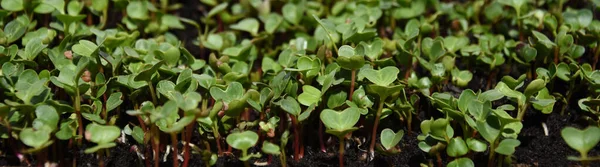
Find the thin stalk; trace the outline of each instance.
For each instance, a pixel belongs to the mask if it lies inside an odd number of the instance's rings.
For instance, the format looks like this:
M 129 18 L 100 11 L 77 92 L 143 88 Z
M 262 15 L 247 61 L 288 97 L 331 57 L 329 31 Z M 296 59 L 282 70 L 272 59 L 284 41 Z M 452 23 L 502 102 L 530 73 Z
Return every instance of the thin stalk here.
M 280 142 L 281 153 L 280 158 L 282 167 L 286 167 L 287 166 L 286 153 L 285 149 L 286 145 L 282 142 Z
M 156 126 L 151 126 L 151 132 L 153 137 L 153 141 L 154 147 L 153 145 L 154 157 L 154 165 L 155 167 L 159 167 L 160 166 L 159 159 L 160 159 L 159 154 L 159 148 L 160 142 L 158 134 L 155 133 L 159 131 L 156 128 Z
M 157 98 L 154 88 L 154 87 L 151 81 L 148 81 L 147 83 L 149 87 L 151 96 L 152 96 L 152 98 L 154 105 L 155 105 L 159 104 L 156 102 L 158 101 Z
M 502 167 L 503 161 L 503 155 L 499 154 L 498 158 L 497 167 Z
M 592 70 L 596 70 L 596 67 L 598 63 L 598 60 L 600 56 L 600 45 L 598 45 L 595 50 L 593 62 L 592 66 Z
M 294 157 L 295 161 L 299 161 L 300 159 L 300 134 L 297 120 L 296 120 L 295 116 L 291 115 L 290 116 L 291 120 L 294 127 L 294 142 L 293 146 L 294 150 Z
M 369 150 L 372 157 L 374 155 L 374 151 L 376 140 L 376 136 L 377 130 L 383 107 L 384 101 L 386 97 L 380 97 L 379 105 L 378 106 L 378 110 L 376 114 L 375 120 L 374 121 L 374 125 L 372 131 L 372 135 L 370 147 L 371 148 Z
M 442 167 L 442 159 L 440 153 L 436 153 L 436 157 L 437 161 L 439 167 Z
M 106 94 L 103 94 L 103 98 L 102 109 L 102 116 L 105 121 L 107 121 L 108 116 L 107 114 L 106 107 L 106 103 L 107 99 Z
M 88 12 L 87 15 L 87 23 L 86 21 L 87 26 L 91 26 L 93 24 L 93 20 L 92 17 L 91 12 Z
M 590 160 L 588 158 L 588 153 L 586 152 L 582 153 L 580 153 L 581 156 L 582 157 L 580 158 L 585 160 L 581 162 L 582 164 L 582 166 L 587 167 L 589 167 L 589 162 Z
M 492 84 L 492 79 L 496 79 L 495 78 L 497 71 L 494 69 L 492 69 L 487 81 L 486 90 L 489 90 L 491 88 Z
M 527 104 L 523 104 L 522 107 L 521 105 L 519 110 L 517 119 L 521 121 L 522 121 L 528 106 Z
M 140 115 L 137 115 L 136 118 L 137 118 L 140 125 L 140 126 L 144 132 L 144 138 L 148 137 L 147 134 L 148 134 L 148 130 L 144 121 Z M 145 158 L 146 157 L 144 161 L 146 166 L 149 167 L 151 163 L 149 158 L 148 151 L 144 145 L 143 150 Z M 140 109 L 139 108 L 138 104 L 134 102 L 135 103 L 134 108 L 136 110 Z M 144 141 L 146 141 L 145 139 Z
M 407 124 L 408 132 L 409 137 L 412 133 L 412 112 L 409 111 L 407 115 L 408 115 L 408 116 Z
M 217 146 L 218 155 L 221 156 L 223 153 L 221 145 L 221 138 L 216 128 L 213 128 L 213 132 L 215 137 L 215 139 Z M 215 121 L 214 127 L 215 126 L 217 126 Z
M 408 63 L 409 65 L 406 70 L 405 75 L 404 81 L 407 81 L 411 74 L 413 66 L 413 61 L 412 54 L 409 54 L 409 58 L 410 62 Z
M 318 134 L 320 145 L 321 150 L 324 154 L 325 153 L 327 152 L 324 144 L 323 135 L 323 124 L 320 120 L 319 122 L 319 130 Z
M 248 160 L 244 161 L 242 162 L 244 162 L 244 166 L 246 167 L 250 167 Z M 247 150 L 242 150 L 243 152 L 243 156 L 246 157 L 247 155 Z
M 493 166 L 493 161 L 495 153 L 496 143 L 497 143 L 495 140 L 494 142 L 490 144 L 490 152 L 488 160 L 488 166 Z
M 175 133 L 171 133 L 171 143 L 173 150 L 172 156 L 173 160 L 173 166 L 175 167 L 179 167 L 178 157 L 178 153 L 177 138 L 177 134 Z
M 78 138 L 77 141 L 78 146 L 80 146 L 82 143 L 82 139 L 85 134 L 84 133 L 83 129 L 83 125 L 81 113 L 81 106 L 80 102 L 81 98 L 79 93 L 80 93 L 78 88 L 75 88 L 76 92 L 74 104 L 78 123 L 78 134 L 82 136 L 83 137 Z
M 353 69 L 351 73 L 351 82 L 350 86 L 349 101 L 352 101 L 353 94 L 355 85 L 356 73 L 356 69 Z
M 100 151 L 99 149 L 98 155 L 99 167 L 104 167 L 104 160 L 102 156 L 103 152 L 103 149 L 101 149 Z
M 300 152 L 299 153 L 299 159 L 302 159 L 304 155 L 304 140 L 300 140 L 299 145 Z M 303 126 L 300 126 L 299 129 L 300 135 L 298 136 L 302 137 L 303 135 Z
M 189 163 L 190 154 L 189 151 L 189 144 L 187 143 L 190 143 L 192 134 L 193 127 L 195 126 L 195 121 L 191 121 L 193 122 L 187 126 L 186 129 L 185 143 L 183 147 L 184 151 L 184 156 L 183 167 L 187 167 Z
M 514 9 L 516 10 L 517 20 L 517 24 L 519 32 L 519 39 L 520 41 L 524 41 L 525 39 L 522 29 L 522 20 L 521 22 L 519 18 L 521 17 L 520 10 L 521 9 Z
M 569 88 L 566 93 L 566 95 L 565 104 L 563 104 L 561 112 L 561 116 L 565 114 L 564 113 L 571 98 L 574 87 L 574 81 L 571 80 L 569 83 Z
M 336 45 L 336 43 L 335 43 L 331 34 L 332 34 L 325 26 L 320 23 L 318 24 L 321 25 L 322 28 L 326 31 L 330 41 L 332 42 L 330 43 L 334 46 L 336 54 L 338 54 L 339 56 L 338 51 L 338 47 Z
M 210 162 L 210 157 L 211 151 L 209 142 L 205 140 L 203 140 L 204 146 L 205 144 L 205 149 L 209 152 L 209 156 L 207 157 L 208 156 L 203 156 L 203 160 L 206 162 Z M 210 163 L 205 163 L 205 165 L 206 167 L 210 167 L 211 166 Z
M 343 159 L 345 146 L 344 143 L 344 137 L 339 137 L 339 164 L 340 167 L 344 167 L 344 157 Z

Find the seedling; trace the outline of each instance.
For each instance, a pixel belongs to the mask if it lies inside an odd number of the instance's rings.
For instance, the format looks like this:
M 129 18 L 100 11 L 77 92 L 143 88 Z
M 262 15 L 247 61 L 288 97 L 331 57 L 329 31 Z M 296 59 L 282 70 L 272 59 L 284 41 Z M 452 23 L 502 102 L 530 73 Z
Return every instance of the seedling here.
M 546 106 L 553 105 L 555 101 L 554 99 L 546 99 L 545 96 L 538 96 L 538 99 L 532 99 L 531 97 L 535 94 L 545 89 L 545 81 L 542 79 L 536 79 L 531 82 L 525 89 L 523 93 L 511 89 L 519 88 L 521 84 L 517 85 L 518 84 L 512 84 L 515 88 L 511 88 L 503 82 L 498 83 L 495 89 L 501 93 L 505 96 L 510 98 L 518 103 L 518 110 L 517 119 L 522 120 L 524 116 L 528 106 L 532 103 L 537 105 L 541 108 L 545 108 Z M 549 111 L 543 111 L 547 113 Z
M 599 126 L 600 110 L 600 72 L 597 68 L 600 51 L 600 21 L 594 19 L 600 0 L 568 3 L 564 0 L 532 2 L 525 0 L 467 1 L 458 3 L 445 1 L 260 1 L 226 1 L 208 0 L 177 2 L 166 0 L 68 0 L 0 0 L 0 141 L 8 148 L 0 153 L 0 161 L 15 165 L 77 165 L 79 153 L 89 153 L 98 158 L 98 167 L 110 161 L 109 151 L 128 149 L 147 166 L 160 166 L 166 154 L 171 154 L 173 165 L 187 167 L 193 154 L 199 154 L 206 166 L 216 165 L 217 159 L 234 154 L 231 149 L 241 150 L 240 159 L 248 166 L 252 158 L 272 160 L 272 156 L 279 156 L 281 164 L 269 164 L 284 167 L 288 156 L 298 161 L 305 156 L 304 149 L 312 149 L 317 140 L 304 134 L 319 125 L 318 139 L 322 153 L 329 149 L 323 131 L 339 138 L 340 166 L 345 166 L 343 156 L 349 138 L 362 149 L 366 140 L 370 140 L 367 159 L 378 161 L 387 158 L 375 157 L 375 149 L 383 156 L 404 152 L 406 137 L 412 138 L 413 121 L 420 124 L 421 133 L 417 136 L 419 149 L 433 156 L 433 161 L 416 162 L 431 166 L 474 166 L 476 157 L 488 156 L 488 167 L 529 162 L 511 162 L 513 156 L 520 156 L 517 147 L 528 144 L 519 133 L 537 120 L 524 118 L 530 107 L 544 114 L 552 115 L 557 100 L 562 102 L 561 114 L 575 113 L 571 98 L 580 98 L 577 106 L 586 113 L 571 115 Z M 581 157 L 567 157 L 587 165 L 600 158 L 585 155 L 593 146 L 576 146 L 572 140 L 598 142 L 584 139 L 595 136 L 597 127 L 582 131 L 565 128 L 563 136 L 569 145 L 582 153 Z M 533 159 L 544 167 L 549 160 Z M 415 115 L 425 115 L 429 120 L 413 119 Z M 19 159 L 18 164 L 12 164 L 12 156 Z M 288 148 L 294 149 L 292 155 L 286 155 Z M 258 167 L 265 162 L 254 162 Z M 64 154 L 67 150 L 76 154 Z
M 568 156 L 568 159 L 574 161 L 581 161 L 584 166 L 588 166 L 591 161 L 595 161 L 600 160 L 600 157 L 589 157 L 588 152 L 600 142 L 600 128 L 593 126 L 591 126 L 583 130 L 581 130 L 571 127 L 567 127 L 561 130 L 561 136 L 565 141 L 571 148 L 576 150 L 580 153 L 580 157 Z
M 228 135 L 226 140 L 228 144 L 232 146 L 234 148 L 242 151 L 242 155 L 239 159 L 244 162 L 244 166 L 248 167 L 250 166 L 248 162 L 249 158 L 258 158 L 262 155 L 259 153 L 253 153 L 249 155 L 248 154 L 248 149 L 254 146 L 257 142 L 259 137 L 258 136 L 255 132 L 249 131 L 245 131 L 243 132 L 239 132 L 233 133 Z
M 381 143 L 380 148 L 382 145 L 383 149 L 379 148 L 384 152 L 389 153 L 400 153 L 398 152 L 402 151 L 397 148 L 396 147 L 401 140 L 404 135 L 404 131 L 401 130 L 397 132 L 395 132 L 392 130 L 388 128 L 382 130 L 380 136 Z
M 396 67 L 385 67 L 379 70 L 370 69 L 366 69 L 363 71 L 367 79 L 373 83 L 368 86 L 367 89 L 370 92 L 378 95 L 379 99 L 377 112 L 374 114 L 376 115 L 372 132 L 372 138 L 369 151 L 372 156 L 375 148 L 376 138 L 376 134 L 379 122 L 385 101 L 386 101 L 387 97 L 392 96 L 392 94 L 396 93 L 402 90 L 404 86 L 400 84 L 396 85 L 391 85 L 397 78 L 399 71 Z
M 63 68 L 59 69 L 60 72 L 58 77 L 53 76 L 49 79 L 53 82 L 52 83 L 59 87 L 63 88 L 67 93 L 73 96 L 73 105 L 77 116 L 78 126 L 78 134 L 80 138 L 78 138 L 78 144 L 81 144 L 81 138 L 84 135 L 82 118 L 81 113 L 81 93 L 87 91 L 90 85 L 81 79 L 81 78 L 90 60 L 86 57 L 81 57 L 77 63 L 77 65 L 75 65 L 70 62 L 65 62 L 69 64 L 64 64 Z
M 356 52 L 355 49 L 347 45 L 344 45 L 339 48 L 338 55 L 339 53 L 337 60 L 341 67 L 348 70 L 352 71 L 351 75 L 350 88 L 349 94 L 353 94 L 356 77 L 356 71 L 362 67 L 363 67 L 364 63 L 364 56 L 359 53 Z M 350 96 L 350 101 L 352 101 L 352 96 Z
M 86 128 L 86 139 L 92 142 L 97 144 L 96 146 L 86 149 L 85 152 L 87 154 L 100 151 L 99 154 L 99 161 L 100 166 L 103 166 L 103 159 L 101 158 L 103 154 L 106 154 L 106 157 L 108 157 L 109 153 L 106 149 L 117 146 L 114 142 L 121 134 L 121 130 L 116 126 L 109 125 L 105 126 L 96 124 L 97 123 L 91 123 Z
M 344 142 L 344 137 L 349 133 L 358 129 L 354 126 L 358 121 L 360 117 L 360 111 L 356 108 L 348 108 L 340 112 L 333 110 L 328 109 L 321 111 L 320 118 L 327 128 L 326 132 L 333 135 L 337 136 L 339 140 L 339 161 L 340 167 L 344 167 L 344 162 L 343 158 L 345 145 Z

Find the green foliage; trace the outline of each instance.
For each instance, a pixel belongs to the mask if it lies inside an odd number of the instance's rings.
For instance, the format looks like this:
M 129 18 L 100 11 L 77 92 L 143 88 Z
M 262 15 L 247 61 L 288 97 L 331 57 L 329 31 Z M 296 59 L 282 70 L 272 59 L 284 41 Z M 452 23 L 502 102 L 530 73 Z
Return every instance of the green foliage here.
M 359 129 L 353 126 L 359 121 L 360 115 L 360 111 L 356 108 L 348 108 L 342 111 L 338 111 L 327 109 L 322 111 L 320 115 L 321 120 L 327 128 L 326 132 L 334 135 L 341 138 L 348 133 Z
M 567 127 L 561 130 L 561 136 L 569 146 L 579 152 L 581 157 L 573 157 L 568 159 L 581 160 L 583 161 L 589 159 L 587 154 L 591 149 L 597 145 L 600 140 L 600 128 L 596 127 L 589 127 L 583 130 L 581 130 L 571 127 Z
M 600 158 L 587 155 L 599 142 L 600 108 L 600 72 L 597 68 L 600 51 L 600 21 L 596 20 L 598 0 L 576 2 L 511 0 L 441 1 L 437 0 L 397 1 L 231 1 L 201 0 L 197 2 L 159 0 L 96 0 L 92 1 L 34 0 L 1 0 L 0 8 L 0 142 L 11 147 L 0 153 L 1 157 L 16 157 L 28 165 L 41 165 L 43 160 L 63 162 L 59 159 L 44 157 L 46 153 L 60 155 L 66 141 L 70 147 L 102 160 L 111 157 L 114 147 L 132 146 L 131 152 L 156 163 L 167 154 L 173 155 L 176 166 L 180 155 L 189 163 L 189 154 L 198 154 L 207 166 L 216 165 L 217 159 L 232 154 L 249 165 L 251 158 L 262 159 L 274 154 L 286 163 L 289 156 L 300 162 L 305 150 L 317 141 L 326 152 L 329 134 L 339 138 L 341 165 L 344 153 L 346 139 L 362 139 L 359 144 L 370 143 L 367 160 L 378 160 L 382 156 L 400 153 L 407 146 L 406 139 L 417 138 L 418 148 L 429 154 L 424 164 L 440 157 L 452 157 L 434 166 L 474 166 L 473 157 L 488 157 L 489 166 L 502 166 L 529 162 L 511 162 L 520 147 L 529 144 L 520 133 L 536 123 L 556 128 L 530 112 L 576 116 L 578 123 L 590 127 L 584 130 L 567 127 L 560 132 L 567 145 L 581 153 L 579 157 L 565 157 L 586 165 Z M 413 125 L 420 125 L 420 133 L 414 134 Z M 324 130 L 308 129 L 322 123 Z M 231 152 L 223 152 L 227 147 L 236 148 Z M 203 142 L 192 143 L 191 136 Z M 421 121 L 422 114 L 431 117 Z M 561 106 L 561 113 L 552 111 Z M 550 139 L 558 134 L 547 134 Z

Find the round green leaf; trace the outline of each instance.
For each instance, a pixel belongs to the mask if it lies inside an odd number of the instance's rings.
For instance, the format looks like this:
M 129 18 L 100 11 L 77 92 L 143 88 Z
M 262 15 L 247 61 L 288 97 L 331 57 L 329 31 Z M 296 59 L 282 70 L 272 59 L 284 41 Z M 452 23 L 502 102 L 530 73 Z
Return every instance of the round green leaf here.
M 36 148 L 43 146 L 50 138 L 50 135 L 51 131 L 39 130 L 35 130 L 32 128 L 25 128 L 19 133 L 19 137 L 22 142 L 28 146 Z
M 227 143 L 232 147 L 239 150 L 246 150 L 254 146 L 257 142 L 259 137 L 255 132 L 251 131 L 245 131 L 243 132 L 236 132 L 228 135 L 226 139 Z
M 339 63 L 341 67 L 350 70 L 355 70 L 359 69 L 364 66 L 364 57 L 363 55 L 359 55 L 355 50 L 355 49 L 348 45 L 342 45 L 338 50 L 338 54 L 337 62 Z
M 600 128 L 599 128 L 595 126 L 591 126 L 583 130 L 581 130 L 571 127 L 567 127 L 561 130 L 561 135 L 562 137 L 570 147 L 578 151 L 582 154 L 587 154 L 587 152 L 597 145 L 600 140 Z
M 95 123 L 91 123 L 93 124 L 89 124 L 86 128 L 86 133 L 90 133 L 90 138 L 89 140 L 95 143 L 102 144 L 106 143 L 110 143 L 117 139 L 120 135 L 120 131 L 121 131 L 119 127 L 110 125 L 99 125 Z
M 380 139 L 383 147 L 387 150 L 389 150 L 396 146 L 400 141 L 402 138 L 404 134 L 404 130 L 400 130 L 396 133 L 392 130 L 388 128 L 387 128 L 383 130 L 382 130 L 380 135 Z
M 452 138 L 449 143 L 448 147 L 446 150 L 448 155 L 452 157 L 457 157 L 465 155 L 469 150 L 466 144 L 462 138 L 458 137 L 456 138 Z
M 143 20 L 145 20 L 149 18 L 148 15 L 148 8 L 145 2 L 143 1 L 131 1 L 127 6 L 126 10 L 128 16 L 134 19 Z
M 258 30 L 260 25 L 258 21 L 254 18 L 247 18 L 241 21 L 236 24 L 231 25 L 230 28 L 237 30 L 244 31 L 248 32 L 254 36 L 257 36 L 258 34 Z
M 332 131 L 326 131 L 335 135 L 341 137 L 347 133 L 355 130 L 353 127 L 358 121 L 360 117 L 360 111 L 356 108 L 348 108 L 340 112 L 334 110 L 328 109 L 323 110 L 320 115 L 321 120 L 326 127 Z
M 9 11 L 13 11 L 14 12 L 23 10 L 24 6 L 24 0 L 2 0 L 1 3 L 0 2 L 2 8 Z
M 55 108 L 51 106 L 47 105 L 42 105 L 37 107 L 35 111 L 36 115 L 36 118 L 33 123 L 33 127 L 38 130 L 42 129 L 43 128 L 49 128 L 48 130 L 52 131 L 56 129 L 60 118 Z
M 516 147 L 520 145 L 520 141 L 515 139 L 505 139 L 501 141 L 498 146 L 494 151 L 500 154 L 505 155 L 512 155 L 514 152 Z
M 524 92 L 525 97 L 528 98 L 535 93 L 536 93 L 543 89 L 544 88 L 546 83 L 545 82 L 543 79 L 537 79 L 535 80 L 534 80 L 530 83 L 529 84 L 526 88 Z
M 483 142 L 476 139 L 470 138 L 466 141 L 468 147 L 472 150 L 476 152 L 485 152 L 483 151 L 487 150 L 487 144 Z
M 300 106 L 297 101 L 293 98 L 289 96 L 284 99 L 280 101 L 281 108 L 285 111 L 295 116 L 299 116 L 301 112 L 301 110 Z
M 280 148 L 279 146 L 268 141 L 264 141 L 262 147 L 262 151 L 265 153 L 274 155 L 278 155 L 282 152 L 280 152 Z
M 459 158 L 454 160 L 449 163 L 448 163 L 447 167 L 475 167 L 474 163 L 471 159 L 467 158 Z
M 302 88 L 303 92 L 297 98 L 299 103 L 305 106 L 310 106 L 310 105 L 318 103 L 321 99 L 321 91 L 317 89 L 312 86 L 308 85 L 304 85 Z
M 361 70 L 364 74 L 367 79 L 373 83 L 380 86 L 387 86 L 394 82 L 397 78 L 397 76 L 399 73 L 399 69 L 396 67 L 389 66 L 383 68 L 379 70 L 369 69 L 365 69 Z

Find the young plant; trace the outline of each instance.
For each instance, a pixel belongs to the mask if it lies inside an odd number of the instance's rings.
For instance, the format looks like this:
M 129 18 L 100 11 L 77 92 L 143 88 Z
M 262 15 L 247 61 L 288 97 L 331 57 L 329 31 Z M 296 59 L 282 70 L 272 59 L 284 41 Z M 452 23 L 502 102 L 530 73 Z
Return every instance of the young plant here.
M 578 65 L 573 63 L 569 65 L 562 62 L 557 65 L 551 64 L 549 69 L 542 68 L 538 68 L 536 71 L 538 75 L 538 78 L 544 79 L 552 85 L 554 85 L 553 79 L 557 78 L 566 82 L 568 82 L 569 86 L 567 90 L 564 95 L 557 94 L 563 102 L 563 106 L 561 110 L 561 115 L 563 115 L 575 89 L 575 83 L 579 77 L 580 71 Z M 547 106 L 545 110 L 539 107 L 539 105 L 534 104 L 535 108 L 547 114 L 552 111 L 551 107 L 554 105 Z M 538 96 L 542 95 L 546 97 L 545 98 L 554 100 L 554 97 L 549 95 L 548 89 L 543 89 Z
M 397 85 L 391 84 L 396 80 L 399 73 L 399 69 L 395 67 L 385 67 L 378 70 L 370 69 L 366 69 L 362 71 L 364 75 L 372 84 L 368 85 L 367 91 L 379 96 L 378 106 L 377 110 L 375 114 L 374 123 L 372 131 L 370 147 L 369 148 L 369 153 L 374 157 L 374 152 L 376 140 L 377 129 L 379 124 L 379 120 L 381 116 L 383 110 L 384 104 L 388 97 L 392 96 L 392 95 L 401 91 L 405 86 L 400 84 Z
M 99 151 L 98 156 L 99 154 L 99 162 L 100 166 L 104 166 L 104 161 L 102 157 L 103 154 L 106 154 L 106 157 L 109 157 L 109 152 L 105 149 L 111 148 L 117 146 L 114 142 L 121 134 L 121 130 L 119 127 L 110 125 L 99 125 L 95 123 L 91 123 L 86 128 L 86 133 L 85 138 L 90 141 L 97 144 L 95 147 L 87 148 L 84 152 L 87 154 L 93 153 Z
M 51 145 L 54 141 L 50 136 L 57 130 L 57 126 L 59 121 L 59 115 L 54 107 L 46 105 L 41 105 L 35 109 L 35 113 L 36 117 L 33 121 L 32 127 L 22 129 L 19 134 L 19 138 L 24 144 L 33 148 L 26 150 L 25 149 L 25 153 L 29 153 L 41 151 L 45 148 Z
M 590 126 L 583 130 L 581 130 L 571 127 L 567 127 L 561 130 L 561 136 L 565 141 L 571 148 L 576 150 L 580 153 L 580 157 L 568 156 L 568 159 L 574 161 L 581 161 L 584 166 L 589 166 L 590 161 L 596 161 L 600 160 L 600 157 L 589 157 L 588 152 L 600 142 L 600 128 L 594 126 Z
M 287 98 L 281 100 L 277 102 L 281 108 L 289 114 L 292 121 L 292 125 L 294 128 L 294 157 L 296 161 L 303 157 L 304 151 L 304 147 L 301 140 L 302 136 L 302 122 L 308 118 L 316 106 L 313 104 L 307 108 L 303 113 L 300 106 L 296 100 L 289 96 L 285 97 Z
M 81 110 L 81 93 L 86 92 L 90 85 L 86 83 L 89 82 L 82 79 L 82 76 L 86 70 L 89 61 L 90 60 L 86 57 L 81 56 L 78 61 L 76 66 L 69 61 L 60 61 L 62 66 L 59 70 L 60 72 L 58 77 L 54 76 L 51 77 L 50 80 L 55 85 L 62 88 L 69 94 L 73 97 L 73 104 L 75 112 L 77 117 L 78 127 L 78 136 L 77 143 L 81 144 L 82 138 L 84 134 Z
M 248 149 L 252 147 L 257 143 L 259 136 L 255 132 L 251 131 L 245 131 L 243 132 L 236 132 L 228 135 L 226 139 L 227 143 L 233 147 L 234 148 L 242 151 L 242 155 L 239 159 L 244 162 L 244 166 L 248 167 L 250 166 L 248 162 L 249 158 L 257 158 L 261 157 L 261 153 L 252 153 L 248 156 Z
M 322 121 L 327 128 L 326 132 L 333 135 L 337 136 L 339 140 L 339 163 L 340 167 L 344 167 L 344 160 L 343 158 L 345 145 L 344 143 L 344 139 L 347 134 L 358 129 L 354 126 L 358 121 L 360 117 L 360 112 L 358 108 L 351 108 L 346 109 L 341 112 L 329 109 L 326 109 L 321 112 L 320 117 Z
M 395 132 L 389 128 L 385 128 L 387 129 L 382 130 L 380 135 L 381 145 L 379 145 L 378 149 L 379 149 L 383 152 L 389 154 L 395 154 L 400 153 L 401 150 L 396 147 L 401 140 L 404 135 L 404 131 L 402 130 L 397 131 L 399 132 Z
M 365 63 L 364 57 L 363 55 L 356 52 L 355 49 L 347 45 L 344 45 L 339 48 L 337 61 L 340 65 L 343 68 L 351 71 L 351 75 L 350 88 L 349 94 L 353 94 L 356 77 L 356 71 L 364 66 L 364 61 Z M 352 97 L 351 95 L 349 100 L 352 101 Z
M 540 108 L 544 108 L 552 104 L 553 105 L 555 101 L 554 99 L 548 99 L 543 96 L 539 96 L 538 99 L 530 97 L 544 89 L 546 84 L 544 79 L 536 79 L 529 83 L 522 94 L 520 91 L 513 90 L 523 85 L 520 83 L 511 83 L 512 87 L 507 84 L 503 82 L 499 82 L 496 86 L 495 90 L 499 91 L 501 93 L 512 100 L 517 102 L 518 106 L 518 110 L 517 119 L 522 121 L 527 109 L 530 104 L 537 104 Z

